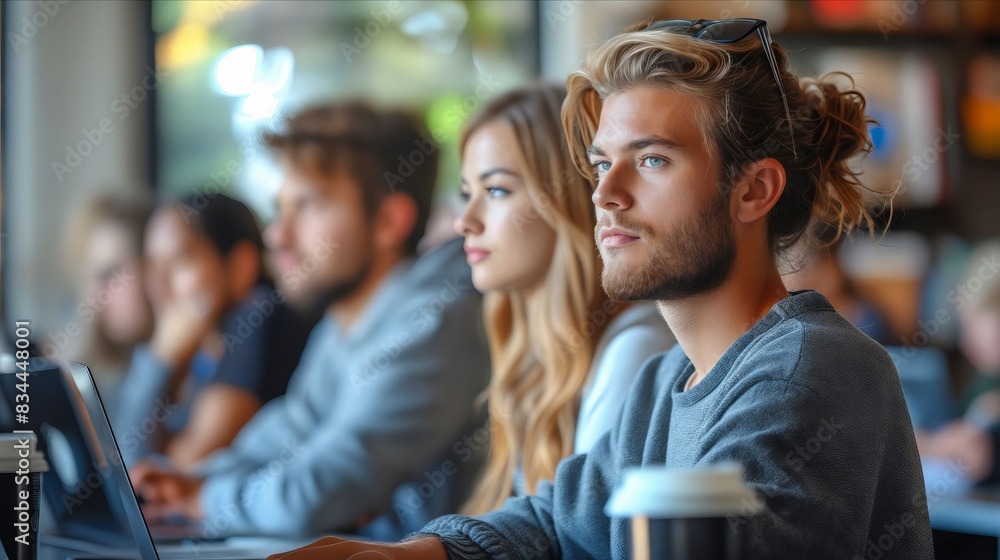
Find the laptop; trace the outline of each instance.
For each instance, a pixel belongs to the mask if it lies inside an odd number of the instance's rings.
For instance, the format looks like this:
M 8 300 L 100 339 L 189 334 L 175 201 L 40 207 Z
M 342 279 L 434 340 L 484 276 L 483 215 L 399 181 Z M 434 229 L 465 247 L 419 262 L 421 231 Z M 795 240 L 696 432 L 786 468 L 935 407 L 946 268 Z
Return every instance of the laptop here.
M 228 537 L 210 533 L 204 526 L 176 525 L 166 528 L 167 539 L 154 540 L 130 481 L 103 405 L 89 369 L 79 363 L 60 363 L 34 357 L 29 364 L 30 413 L 26 423 L 15 415 L 18 378 L 11 372 L 0 372 L 0 431 L 10 432 L 16 429 L 34 430 L 38 438 L 38 447 L 47 457 L 51 469 L 42 476 L 42 514 L 39 537 L 40 557 L 169 560 L 176 558 L 204 558 L 210 560 L 254 560 L 306 544 L 298 541 Z

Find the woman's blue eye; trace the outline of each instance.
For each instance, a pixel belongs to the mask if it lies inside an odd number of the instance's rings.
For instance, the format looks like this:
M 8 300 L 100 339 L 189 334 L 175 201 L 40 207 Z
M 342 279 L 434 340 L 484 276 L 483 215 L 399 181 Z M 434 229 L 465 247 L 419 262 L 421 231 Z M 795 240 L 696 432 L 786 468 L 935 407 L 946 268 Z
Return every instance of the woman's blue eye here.
M 497 187 L 487 187 L 486 189 L 489 195 L 493 198 L 501 198 L 507 196 L 509 193 L 509 191 L 503 188 Z
M 649 167 L 659 167 L 667 162 L 665 159 L 654 156 L 648 156 L 643 159 Z
M 471 194 L 468 192 L 464 191 L 460 191 L 459 195 L 460 199 L 464 202 L 468 202 L 471 198 Z
M 604 161 L 599 161 L 592 164 L 592 167 L 599 172 L 605 172 L 609 170 L 611 166 L 610 162 Z

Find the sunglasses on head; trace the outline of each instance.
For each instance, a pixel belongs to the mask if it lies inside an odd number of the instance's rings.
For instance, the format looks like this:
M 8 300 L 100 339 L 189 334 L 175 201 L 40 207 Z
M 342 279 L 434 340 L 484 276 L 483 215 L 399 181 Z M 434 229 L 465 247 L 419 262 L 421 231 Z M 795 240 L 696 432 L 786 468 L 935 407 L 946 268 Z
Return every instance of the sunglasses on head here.
M 739 18 L 724 20 L 685 20 L 679 19 L 656 21 L 643 31 L 662 31 L 687 35 L 699 39 L 714 43 L 726 44 L 739 42 L 756 32 L 762 42 L 765 55 L 769 63 L 783 103 L 790 130 L 793 156 L 797 159 L 792 121 L 786 95 L 781 82 L 777 61 L 771 45 L 771 38 L 765 21 L 760 19 Z

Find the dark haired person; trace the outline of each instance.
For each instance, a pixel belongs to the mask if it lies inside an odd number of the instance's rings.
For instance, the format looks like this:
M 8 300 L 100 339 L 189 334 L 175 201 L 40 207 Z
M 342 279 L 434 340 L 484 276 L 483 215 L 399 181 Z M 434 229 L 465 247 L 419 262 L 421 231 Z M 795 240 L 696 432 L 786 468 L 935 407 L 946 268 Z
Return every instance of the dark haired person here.
M 634 384 L 617 426 L 587 453 L 564 459 L 552 484 L 542 483 L 535 496 L 509 499 L 501 509 L 476 518 L 451 515 L 432 522 L 415 538 L 400 544 L 371 544 L 329 538 L 276 558 L 301 559 L 625 559 L 629 536 L 626 519 L 610 519 L 601 511 L 626 469 L 641 466 L 697 467 L 731 460 L 744 465 L 744 481 L 764 499 L 763 510 L 745 523 L 747 559 L 930 559 L 934 555 L 916 444 L 896 373 L 887 352 L 836 313 L 824 296 L 812 291 L 788 293 L 781 282 L 775 256 L 799 237 L 813 218 L 825 219 L 844 229 L 871 223 L 863 195 L 848 160 L 868 147 L 863 97 L 826 79 L 800 79 L 788 72 L 785 51 L 770 42 L 760 21 L 659 23 L 617 36 L 596 49 L 581 70 L 571 76 L 562 118 L 579 167 L 596 175 L 597 242 L 605 264 L 601 283 L 611 298 L 624 301 L 655 300 L 679 345 L 646 363 Z
M 152 216 L 146 229 L 144 248 L 146 289 L 154 310 L 155 328 L 148 344 L 136 348 L 112 416 L 124 457 L 130 464 L 151 454 L 162 454 L 177 467 L 187 467 L 217 449 L 228 445 L 247 421 L 267 402 L 283 393 L 305 345 L 311 324 L 285 304 L 283 294 L 276 290 L 265 268 L 262 237 L 256 218 L 246 205 L 223 194 L 194 196 L 161 205 Z
M 265 137 L 286 174 L 278 195 L 278 216 L 265 233 L 281 288 L 293 304 L 324 309 L 286 394 L 262 409 L 231 444 L 187 476 L 146 465 L 134 473 L 133 482 L 153 515 L 179 514 L 240 534 L 315 535 L 333 531 L 355 531 L 377 538 L 399 538 L 437 516 L 454 511 L 467 499 L 486 451 L 485 413 L 474 401 L 489 383 L 489 356 L 480 318 L 481 296 L 474 290 L 460 240 L 454 240 L 418 256 L 416 250 L 430 212 L 438 155 L 419 126 L 402 112 L 377 110 L 358 102 L 314 107 L 291 118 L 283 132 Z M 409 162 L 405 173 L 400 173 L 401 161 Z

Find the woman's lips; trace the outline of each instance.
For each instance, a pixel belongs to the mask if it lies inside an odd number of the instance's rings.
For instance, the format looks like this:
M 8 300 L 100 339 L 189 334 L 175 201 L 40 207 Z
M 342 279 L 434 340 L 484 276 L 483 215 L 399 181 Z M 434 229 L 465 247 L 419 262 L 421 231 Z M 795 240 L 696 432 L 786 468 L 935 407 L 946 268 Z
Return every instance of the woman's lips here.
M 273 256 L 273 262 L 276 268 L 281 271 L 286 271 L 295 269 L 299 264 L 300 259 L 294 254 L 290 252 L 285 252 L 281 253 L 278 253 Z
M 466 248 L 467 261 L 471 266 L 487 258 L 491 252 L 480 249 L 472 248 Z

